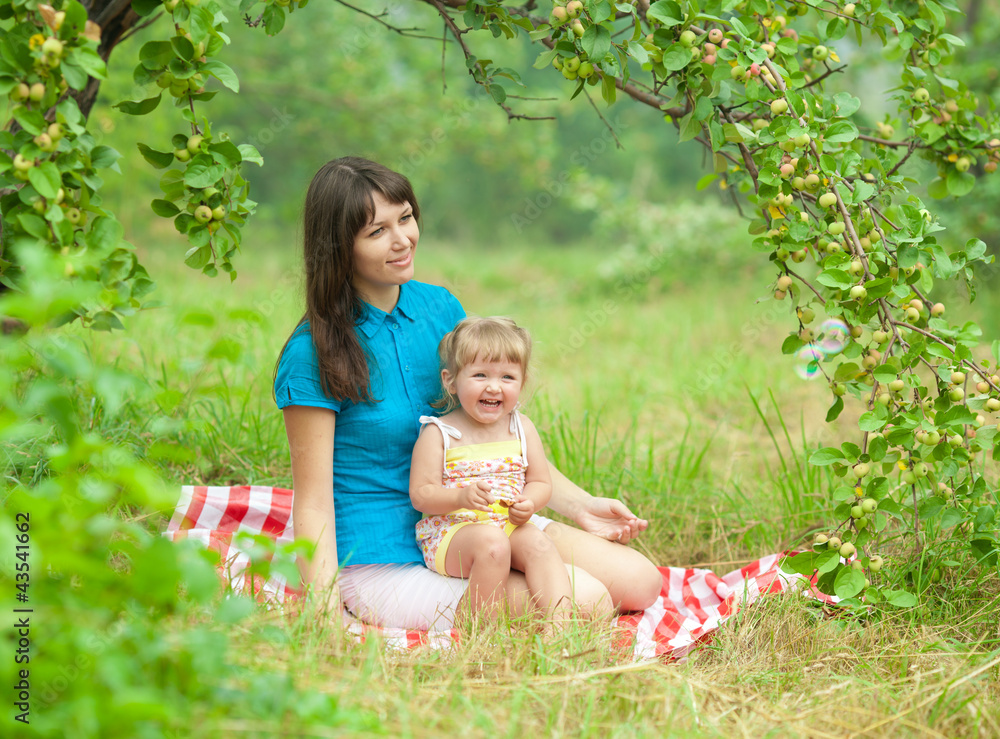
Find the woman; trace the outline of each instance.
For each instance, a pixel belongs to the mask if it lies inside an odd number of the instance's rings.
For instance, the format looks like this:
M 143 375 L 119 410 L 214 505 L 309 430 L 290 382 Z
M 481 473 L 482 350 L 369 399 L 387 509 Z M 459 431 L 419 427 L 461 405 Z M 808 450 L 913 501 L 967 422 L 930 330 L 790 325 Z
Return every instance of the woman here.
M 332 612 L 339 611 L 341 599 L 357 617 L 386 626 L 441 629 L 450 626 L 465 589 L 465 580 L 444 577 L 425 568 L 412 531 L 419 515 L 410 505 L 408 491 L 410 455 L 419 431 L 418 417 L 434 413 L 430 404 L 439 394 L 438 342 L 465 314 L 457 300 L 446 289 L 413 281 L 415 249 L 419 240 L 419 206 L 407 178 L 366 159 L 347 157 L 327 163 L 315 176 L 307 193 L 304 217 L 306 312 L 284 348 L 275 371 L 275 398 L 283 412 L 290 449 L 294 491 L 293 513 L 295 536 L 316 543 L 315 557 L 303 565 L 303 579 L 317 592 L 324 592 Z M 607 538 L 625 543 L 647 526 L 619 502 L 590 496 L 554 469 L 551 507 L 604 539 L 564 525 L 538 520 L 571 568 L 576 603 L 593 611 L 613 606 L 628 610 L 646 608 L 659 593 L 660 574 L 643 556 Z M 508 601 L 515 614 L 526 610 L 527 588 L 516 572 L 509 580 Z

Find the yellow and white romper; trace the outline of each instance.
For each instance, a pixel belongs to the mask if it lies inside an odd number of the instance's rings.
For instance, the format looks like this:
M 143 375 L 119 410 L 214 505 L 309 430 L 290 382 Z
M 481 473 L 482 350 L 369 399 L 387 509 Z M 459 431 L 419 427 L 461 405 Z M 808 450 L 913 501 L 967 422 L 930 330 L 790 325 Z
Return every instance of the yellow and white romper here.
M 448 488 L 459 488 L 485 481 L 490 483 L 495 500 L 489 512 L 460 509 L 446 514 L 426 516 L 416 524 L 416 534 L 427 567 L 446 575 L 445 563 L 448 546 L 454 533 L 464 526 L 472 524 L 488 524 L 503 529 L 508 536 L 517 527 L 509 522 L 508 507 L 523 490 L 525 483 L 525 471 L 528 465 L 525 436 L 519 415 L 516 410 L 511 413 L 510 430 L 517 439 L 449 448 L 449 437 L 460 440 L 461 432 L 435 417 L 421 416 L 419 420 L 422 425 L 433 423 L 442 432 L 445 456 L 442 485 Z

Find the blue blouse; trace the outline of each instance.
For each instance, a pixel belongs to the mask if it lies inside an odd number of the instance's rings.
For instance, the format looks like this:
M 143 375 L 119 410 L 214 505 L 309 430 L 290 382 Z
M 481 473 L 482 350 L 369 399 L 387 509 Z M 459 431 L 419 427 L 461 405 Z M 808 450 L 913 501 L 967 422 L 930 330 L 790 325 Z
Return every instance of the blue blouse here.
M 436 415 L 430 404 L 441 395 L 440 370 L 437 348 L 440 341 L 465 315 L 459 301 L 444 288 L 411 281 L 401 286 L 398 303 L 390 314 L 369 305 L 366 316 L 357 325 L 358 335 L 377 366 L 370 368 L 372 394 L 377 402 L 359 404 L 326 396 L 322 390 L 315 348 L 306 323 L 296 328 L 280 359 L 274 387 L 278 408 L 297 405 L 329 408 L 337 414 L 334 442 L 333 483 L 339 565 L 423 562 L 413 529 L 421 514 L 411 506 L 408 492 L 412 450 L 420 430 L 420 415 Z

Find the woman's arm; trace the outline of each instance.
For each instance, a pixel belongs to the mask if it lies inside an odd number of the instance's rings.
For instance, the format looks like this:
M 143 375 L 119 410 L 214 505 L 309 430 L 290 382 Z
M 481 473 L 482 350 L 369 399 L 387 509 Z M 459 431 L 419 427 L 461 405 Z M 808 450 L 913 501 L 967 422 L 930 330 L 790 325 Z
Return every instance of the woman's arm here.
M 549 469 L 552 481 L 552 494 L 548 505 L 555 511 L 571 519 L 585 531 L 600 537 L 625 544 L 648 527 L 648 521 L 637 517 L 619 500 L 592 496 L 567 478 L 557 469 L 549 463 Z
M 328 608 L 331 615 L 336 615 L 338 620 L 341 609 L 339 590 L 336 585 L 338 566 L 333 495 L 333 455 L 336 414 L 330 409 L 305 406 L 288 406 L 283 411 L 290 452 L 293 481 L 293 517 L 295 538 L 314 542 L 316 546 L 314 555 L 311 560 L 300 559 L 298 564 L 303 580 Z
M 412 506 L 419 512 L 430 515 L 441 515 L 463 508 L 474 510 L 487 511 L 494 499 L 485 483 L 458 488 L 447 488 L 441 484 L 444 461 L 444 451 L 438 430 L 430 431 L 428 425 L 422 430 L 414 447 L 412 455 L 410 477 L 410 498 Z
M 540 437 L 533 423 L 521 413 L 521 419 L 525 437 L 527 456 L 529 463 L 525 476 L 525 486 L 521 495 L 532 503 L 532 510 L 523 509 L 528 513 L 528 519 L 531 514 L 540 510 L 549 504 L 552 491 L 552 481 L 548 464 Z M 527 521 L 519 521 L 515 511 L 521 511 L 522 507 L 516 504 L 511 507 L 511 523 L 519 524 Z

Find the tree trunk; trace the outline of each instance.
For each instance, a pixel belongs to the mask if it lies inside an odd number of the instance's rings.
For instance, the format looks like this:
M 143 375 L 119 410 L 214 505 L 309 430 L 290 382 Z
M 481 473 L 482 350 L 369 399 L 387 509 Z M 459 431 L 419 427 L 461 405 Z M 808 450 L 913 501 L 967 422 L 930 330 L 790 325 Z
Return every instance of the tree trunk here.
M 98 50 L 99 55 L 107 62 L 113 50 L 126 34 L 138 24 L 141 19 L 132 8 L 130 0 L 81 0 L 87 10 L 89 19 L 99 26 L 101 35 Z M 71 90 L 68 94 L 73 96 L 85 118 L 89 117 L 99 91 L 100 81 L 90 77 L 82 90 Z M 3 215 L 0 211 L 0 259 L 4 259 L 6 250 L 3 226 Z M 20 128 L 16 121 L 10 120 L 10 131 L 15 134 Z M 16 265 L 12 265 L 0 270 L 0 276 L 5 271 L 16 269 Z M 0 327 L 4 333 L 8 333 L 10 328 L 5 322 Z M 10 289 L 0 281 L 0 293 Z M 9 191 L 0 190 L 0 197 L 7 195 Z M 7 260 L 11 261 L 8 253 Z

